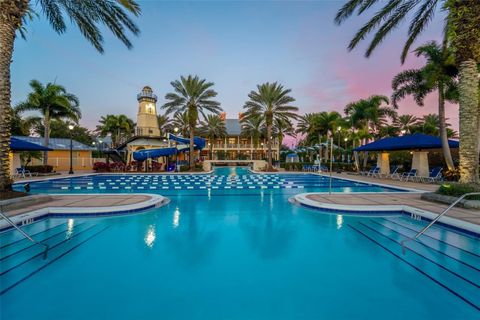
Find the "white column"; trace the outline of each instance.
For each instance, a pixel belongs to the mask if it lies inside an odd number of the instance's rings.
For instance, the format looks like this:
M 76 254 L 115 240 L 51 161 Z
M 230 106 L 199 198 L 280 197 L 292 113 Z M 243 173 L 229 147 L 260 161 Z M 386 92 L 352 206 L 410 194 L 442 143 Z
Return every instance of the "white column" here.
M 390 166 L 389 157 L 389 153 L 383 152 L 378 154 L 377 162 L 377 166 L 381 167 L 380 168 L 380 173 L 383 175 L 388 175 L 390 172 Z
M 412 169 L 417 169 L 417 176 L 428 177 L 429 175 L 428 151 L 415 151 L 413 152 L 412 153 Z

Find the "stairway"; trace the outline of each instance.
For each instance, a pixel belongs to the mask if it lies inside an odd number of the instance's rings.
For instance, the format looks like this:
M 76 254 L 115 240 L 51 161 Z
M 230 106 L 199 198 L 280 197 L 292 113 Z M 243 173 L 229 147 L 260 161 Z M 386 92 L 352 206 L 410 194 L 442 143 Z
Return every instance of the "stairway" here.
M 31 242 L 25 238 L 17 231 L 13 229 L 0 234 L 0 296 L 4 294 L 37 273 L 43 270 L 107 229 L 108 227 L 97 225 L 94 220 L 90 221 L 77 223 L 72 219 L 44 219 L 21 228 L 35 239 L 35 240 L 49 245 L 49 250 L 45 259 L 44 248 Z
M 431 280 L 471 306 L 480 311 L 480 239 L 464 234 L 458 233 L 452 230 L 447 231 L 443 228 L 433 227 L 416 241 L 406 242 L 406 251 L 403 255 L 400 241 L 413 236 L 425 226 L 427 222 L 414 220 L 407 217 L 393 218 L 378 218 L 364 219 L 349 223 L 348 227 L 356 232 L 358 236 L 374 244 L 386 254 L 390 254 Z

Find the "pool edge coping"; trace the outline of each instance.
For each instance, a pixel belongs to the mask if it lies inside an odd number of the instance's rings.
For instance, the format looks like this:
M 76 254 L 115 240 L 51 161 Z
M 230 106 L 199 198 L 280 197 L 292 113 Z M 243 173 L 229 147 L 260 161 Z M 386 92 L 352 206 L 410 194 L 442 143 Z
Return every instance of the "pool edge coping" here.
M 50 206 L 26 212 L 10 217 L 11 220 L 18 226 L 26 225 L 38 220 L 49 217 L 87 217 L 85 218 L 98 217 L 115 216 L 126 215 L 141 212 L 155 208 L 159 208 L 170 203 L 170 199 L 166 197 L 157 194 L 141 193 L 129 194 L 134 195 L 149 196 L 151 199 L 132 204 L 114 206 L 92 207 L 52 207 Z M 7 231 L 13 227 L 5 221 L 0 221 L 0 232 Z M 91 196 L 91 193 L 80 193 L 72 195 L 76 196 Z M 106 196 L 119 195 L 114 193 L 99 194 L 99 196 L 106 195 Z M 66 194 L 57 194 L 52 193 L 51 196 L 63 196 Z
M 291 198 L 303 207 L 311 208 L 315 210 L 320 210 L 324 209 L 338 213 L 343 212 L 355 213 L 378 212 L 391 212 L 392 214 L 396 212 L 401 212 L 409 214 L 412 216 L 419 216 L 429 220 L 435 219 L 439 214 L 431 212 L 427 210 L 421 209 L 408 205 L 403 204 L 401 205 L 354 205 L 331 204 L 313 200 L 307 198 L 308 195 L 318 194 L 320 193 L 303 193 L 295 195 Z M 443 216 L 438 221 L 443 224 L 469 232 L 476 234 L 480 236 L 480 225 L 447 216 Z

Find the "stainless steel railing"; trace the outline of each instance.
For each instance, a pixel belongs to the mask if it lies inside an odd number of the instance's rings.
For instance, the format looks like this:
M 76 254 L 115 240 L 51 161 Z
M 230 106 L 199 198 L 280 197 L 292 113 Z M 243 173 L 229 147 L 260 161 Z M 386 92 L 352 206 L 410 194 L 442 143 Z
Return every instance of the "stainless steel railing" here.
M 471 193 L 467 193 L 463 195 L 458 198 L 449 206 L 441 213 L 426 226 L 421 230 L 414 236 L 401 241 L 402 251 L 404 255 L 405 253 L 405 243 L 409 241 L 418 239 L 421 235 L 422 235 L 433 225 L 443 216 L 463 199 L 468 196 L 476 195 L 480 195 L 480 192 L 473 192 Z
M 19 227 L 8 217 L 0 211 L 0 216 L 8 223 L 14 228 L 18 231 L 27 239 L 31 242 L 37 245 L 44 247 L 43 259 L 46 259 L 49 247 L 49 245 L 47 244 L 42 243 L 35 240 L 25 232 Z

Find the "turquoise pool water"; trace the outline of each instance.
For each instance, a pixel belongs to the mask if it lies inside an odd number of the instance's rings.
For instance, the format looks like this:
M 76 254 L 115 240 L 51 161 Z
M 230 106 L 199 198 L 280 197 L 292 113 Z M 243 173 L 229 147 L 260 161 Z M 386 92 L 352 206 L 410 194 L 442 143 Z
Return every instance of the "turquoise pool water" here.
M 407 255 L 402 255 L 399 242 L 426 224 L 403 215 L 373 218 L 328 214 L 289 204 L 291 193 L 305 190 L 281 188 L 277 189 L 253 189 L 217 190 L 203 195 L 203 190 L 169 189 L 170 205 L 136 215 L 110 218 L 70 219 L 45 219 L 23 228 L 37 238 L 51 245 L 47 261 L 41 259 L 41 249 L 30 245 L 15 231 L 0 233 L 0 287 L 1 319 L 480 319 L 480 240 L 471 235 L 435 226 L 420 241 L 408 243 Z

